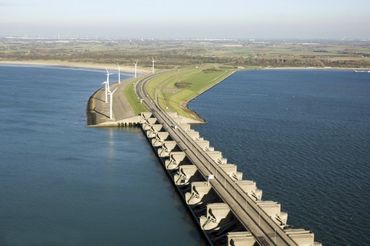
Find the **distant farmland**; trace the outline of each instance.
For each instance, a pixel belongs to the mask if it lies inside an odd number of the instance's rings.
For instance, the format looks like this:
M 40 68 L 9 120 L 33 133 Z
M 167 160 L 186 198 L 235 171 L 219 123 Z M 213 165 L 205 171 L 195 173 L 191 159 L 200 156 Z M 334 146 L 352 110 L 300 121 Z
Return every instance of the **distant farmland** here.
M 154 57 L 158 60 L 157 64 L 158 68 L 172 68 L 187 65 L 196 65 L 213 63 L 230 65 L 236 67 L 258 66 L 285 67 L 304 67 L 370 67 L 370 41 L 346 42 L 334 41 L 314 42 L 258 41 L 185 41 L 119 40 L 115 41 L 103 40 L 45 40 L 11 39 L 0 39 L 0 61 L 55 60 L 75 62 L 98 63 L 118 63 L 132 66 L 133 61 L 138 60 L 141 67 L 151 67 L 151 58 Z

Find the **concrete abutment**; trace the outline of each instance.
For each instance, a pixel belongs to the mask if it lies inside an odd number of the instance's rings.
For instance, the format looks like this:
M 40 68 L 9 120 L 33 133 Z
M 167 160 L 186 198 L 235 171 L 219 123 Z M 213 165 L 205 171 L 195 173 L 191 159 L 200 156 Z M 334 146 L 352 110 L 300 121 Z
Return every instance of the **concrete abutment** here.
M 235 217 L 228 204 L 224 203 L 212 186 L 212 183 L 207 180 L 195 164 L 187 157 L 186 150 L 182 150 L 176 141 L 171 138 L 170 130 L 163 125 L 150 113 L 143 113 L 140 120 L 142 129 L 153 149 L 162 163 L 165 170 L 193 216 L 209 242 L 215 245 L 258 245 L 254 237 Z M 281 205 L 273 201 L 262 201 L 262 190 L 257 188 L 256 182 L 249 180 L 243 180 L 243 173 L 238 171 L 236 164 L 230 164 L 220 151 L 215 151 L 208 141 L 202 138 L 198 132 L 192 129 L 188 123 L 180 122 L 177 127 L 172 125 L 173 131 L 180 130 L 185 131 L 190 138 L 204 151 L 204 154 L 209 156 L 228 178 L 239 186 L 241 190 L 247 194 L 258 207 L 279 226 L 284 229 L 287 224 L 288 214 L 281 211 Z M 285 229 L 286 233 L 300 246 L 319 246 L 314 241 L 314 236 L 311 232 L 301 229 Z M 179 116 L 178 120 L 183 120 Z

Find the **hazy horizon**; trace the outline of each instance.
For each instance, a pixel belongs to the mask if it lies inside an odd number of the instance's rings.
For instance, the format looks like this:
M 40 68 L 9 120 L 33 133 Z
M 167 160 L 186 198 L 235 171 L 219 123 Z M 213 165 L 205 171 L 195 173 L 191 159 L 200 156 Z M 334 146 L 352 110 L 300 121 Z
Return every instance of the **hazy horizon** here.
M 370 39 L 370 15 L 368 14 L 370 2 L 364 0 L 342 1 L 320 1 L 316 0 L 298 3 L 292 0 L 287 0 L 279 2 L 271 0 L 257 2 L 253 1 L 233 0 L 174 1 L 166 0 L 151 1 L 147 0 L 126 1 L 108 0 L 104 1 L 90 0 L 73 1 L 69 0 L 61 1 L 51 0 L 47 1 L 37 0 L 0 0 L 0 36 L 21 36 L 64 37 L 79 36 L 119 38 L 125 39 L 134 38 L 179 39 L 209 38 L 220 39 L 331 39 L 335 40 L 346 39 Z

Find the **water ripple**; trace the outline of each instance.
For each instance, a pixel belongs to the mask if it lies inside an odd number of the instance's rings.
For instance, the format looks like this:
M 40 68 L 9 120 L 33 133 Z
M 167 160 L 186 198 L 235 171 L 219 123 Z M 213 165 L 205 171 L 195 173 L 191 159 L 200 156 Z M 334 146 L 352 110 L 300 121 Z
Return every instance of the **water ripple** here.
M 326 245 L 370 245 L 369 229 L 370 225 L 369 205 L 370 201 L 370 96 L 370 86 L 368 74 L 360 75 L 349 72 L 317 71 L 251 71 L 237 73 L 218 86 L 212 89 L 190 104 L 192 108 L 205 118 L 210 123 L 197 127 L 203 136 L 211 141 L 212 145 L 221 150 L 231 163 L 238 164 L 238 168 L 245 173 L 246 177 L 256 180 L 258 186 L 264 190 L 264 198 L 281 202 L 283 209 L 289 213 L 289 223 L 297 227 L 308 228 L 315 232 L 316 239 Z M 236 109 L 235 105 L 242 105 Z

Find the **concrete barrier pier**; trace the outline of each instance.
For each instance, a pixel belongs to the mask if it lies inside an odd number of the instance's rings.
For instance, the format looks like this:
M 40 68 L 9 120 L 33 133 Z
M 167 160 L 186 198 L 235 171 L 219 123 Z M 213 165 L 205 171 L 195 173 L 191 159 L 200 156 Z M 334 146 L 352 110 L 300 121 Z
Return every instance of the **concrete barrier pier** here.
M 153 113 L 142 113 L 140 119 L 142 129 L 157 156 L 163 164 L 164 168 L 183 200 L 210 245 L 272 245 L 264 242 L 261 237 L 256 237 L 254 230 L 246 226 L 235 208 L 236 199 L 231 203 L 224 199 L 224 194 L 220 191 L 220 186 L 224 186 L 228 190 L 237 187 L 245 197 L 240 199 L 249 199 L 250 206 L 255 207 L 256 211 L 253 220 L 260 226 L 266 221 L 275 227 L 274 232 L 278 230 L 292 243 L 276 244 L 275 245 L 317 246 L 321 244 L 314 242 L 314 233 L 303 229 L 287 229 L 288 213 L 281 211 L 281 206 L 278 202 L 262 200 L 262 190 L 258 189 L 255 181 L 244 179 L 243 173 L 237 170 L 237 165 L 228 163 L 222 152 L 214 150 L 209 141 L 202 138 L 198 132 L 191 129 L 190 124 L 182 122 L 182 118 L 172 114 L 179 122 L 178 126 L 169 125 L 155 117 Z M 194 156 L 189 153 L 189 147 L 178 141 L 176 137 L 172 135 L 174 131 L 183 131 L 187 136 L 201 152 L 197 154 L 209 159 L 212 164 L 218 171 L 213 174 L 205 172 L 204 166 L 194 161 Z M 228 196 L 235 195 L 231 192 Z

